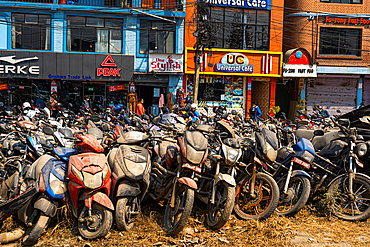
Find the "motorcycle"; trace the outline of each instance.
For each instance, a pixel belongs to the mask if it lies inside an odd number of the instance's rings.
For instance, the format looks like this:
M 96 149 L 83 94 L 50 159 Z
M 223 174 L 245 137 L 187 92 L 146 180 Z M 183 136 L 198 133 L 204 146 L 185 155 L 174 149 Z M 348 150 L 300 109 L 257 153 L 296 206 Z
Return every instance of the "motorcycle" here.
M 112 183 L 111 196 L 112 200 L 115 204 L 115 219 L 118 229 L 127 231 L 131 230 L 141 211 L 141 203 L 148 189 L 150 180 L 151 158 L 147 149 L 138 145 L 139 144 L 148 140 L 149 136 L 142 132 L 138 131 L 130 131 L 121 135 L 120 131 L 116 131 L 117 143 L 118 147 L 114 147 L 108 154 L 107 159 L 112 171 Z

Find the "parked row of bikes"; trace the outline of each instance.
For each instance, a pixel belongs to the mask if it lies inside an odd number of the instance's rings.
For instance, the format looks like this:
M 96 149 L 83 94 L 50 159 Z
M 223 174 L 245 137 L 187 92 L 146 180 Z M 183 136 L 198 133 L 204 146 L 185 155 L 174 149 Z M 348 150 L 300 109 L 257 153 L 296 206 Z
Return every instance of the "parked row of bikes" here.
M 212 116 L 205 115 L 195 118 L 191 112 L 164 113 L 159 116 L 141 116 L 123 111 L 103 110 L 99 113 L 75 112 L 63 108 L 56 119 L 50 117 L 50 111 L 46 108 L 31 117 L 23 110 L 1 117 L 0 122 L 0 221 L 11 215 L 24 223 L 27 229 L 23 239 L 25 245 L 35 244 L 45 228 L 56 218 L 58 208 L 67 205 L 76 219 L 80 235 L 88 240 L 106 236 L 114 223 L 119 230 L 130 231 L 140 215 L 143 205 L 151 201 L 164 205 L 163 224 L 168 235 L 177 235 L 186 226 L 196 199 L 205 204 L 206 225 L 211 229 L 220 229 L 226 224 L 233 212 L 240 218 L 246 220 L 264 220 L 276 211 L 281 216 L 292 216 L 299 212 L 312 197 L 319 195 L 329 198 L 331 211 L 340 219 L 355 221 L 370 218 L 370 180 L 369 173 L 370 135 L 366 129 L 353 127 L 353 123 L 364 117 L 354 113 L 323 120 L 321 125 L 314 129 L 292 123 L 285 118 L 269 117 L 256 123 L 234 112 L 229 113 L 221 107 L 213 109 Z

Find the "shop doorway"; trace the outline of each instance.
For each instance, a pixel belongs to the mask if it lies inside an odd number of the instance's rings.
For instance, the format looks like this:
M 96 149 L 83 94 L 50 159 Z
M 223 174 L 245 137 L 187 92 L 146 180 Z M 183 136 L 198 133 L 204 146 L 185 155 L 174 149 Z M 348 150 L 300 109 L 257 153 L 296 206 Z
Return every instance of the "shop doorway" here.
M 158 108 L 160 95 L 163 94 L 165 99 L 165 105 L 167 100 L 165 92 L 166 92 L 166 88 L 164 87 L 156 86 L 140 85 L 136 87 L 137 97 L 138 95 L 138 102 L 142 97 L 144 100 L 144 107 L 146 111 L 147 114 L 154 114 L 158 115 L 159 114 L 159 110 Z
M 106 83 L 102 82 L 100 83 L 83 83 L 83 97 L 88 96 L 89 96 L 90 101 L 90 105 L 92 109 L 98 109 L 99 105 L 103 106 L 104 107 L 106 103 L 105 101 L 106 97 Z
M 262 114 L 261 118 L 266 118 L 266 114 L 268 114 L 269 107 L 270 91 L 270 78 L 257 78 L 253 77 L 252 80 L 252 96 L 251 94 L 252 104 L 254 103 L 252 102 L 257 102 L 259 107 L 260 107 Z

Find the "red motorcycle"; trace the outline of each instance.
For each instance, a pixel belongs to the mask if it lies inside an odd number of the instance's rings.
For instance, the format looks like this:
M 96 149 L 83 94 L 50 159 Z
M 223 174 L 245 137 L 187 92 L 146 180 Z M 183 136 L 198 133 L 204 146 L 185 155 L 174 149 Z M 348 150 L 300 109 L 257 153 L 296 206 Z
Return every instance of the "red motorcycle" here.
M 69 193 L 71 201 L 70 206 L 75 217 L 78 218 L 78 229 L 81 235 L 87 239 L 93 239 L 105 236 L 111 228 L 113 221 L 113 215 L 114 207 L 112 202 L 109 198 L 109 194 L 111 189 L 111 171 L 106 158 L 103 153 L 104 149 L 93 135 L 87 134 L 83 136 L 75 135 L 81 141 L 76 144 L 83 148 L 85 153 L 69 157 L 68 172 L 69 181 L 68 185 L 70 193 Z

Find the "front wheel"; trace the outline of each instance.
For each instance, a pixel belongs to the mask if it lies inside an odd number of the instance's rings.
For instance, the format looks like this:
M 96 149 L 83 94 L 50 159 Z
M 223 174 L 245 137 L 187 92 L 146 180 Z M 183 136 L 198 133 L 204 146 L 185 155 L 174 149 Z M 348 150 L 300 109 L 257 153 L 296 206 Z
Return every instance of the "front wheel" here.
M 168 234 L 173 236 L 178 234 L 185 226 L 192 211 L 193 206 L 194 202 L 194 190 L 193 190 L 186 186 L 178 183 L 176 187 L 175 203 L 175 207 L 173 208 L 170 207 L 170 200 L 168 201 L 165 212 L 164 219 L 164 226 Z
M 122 197 L 118 199 L 116 207 L 115 216 L 117 227 L 120 230 L 130 231 L 134 225 L 135 221 L 136 221 L 140 214 L 140 207 L 138 203 L 138 198 L 136 197 Z
M 310 182 L 307 177 L 301 176 L 297 176 L 290 178 L 287 191 L 288 192 L 284 193 L 284 188 L 286 181 L 286 177 L 282 178 L 277 183 L 279 187 L 280 194 L 279 203 L 276 210 L 279 215 L 288 216 L 292 216 L 299 212 L 305 205 L 309 198 L 311 189 Z
M 276 182 L 270 175 L 263 173 L 257 173 L 256 175 L 254 189 L 253 193 L 251 193 L 251 184 L 252 180 L 251 177 L 248 177 L 238 183 L 236 190 L 236 195 L 234 207 L 234 210 L 237 216 L 245 220 L 261 220 L 265 219 L 271 215 L 275 210 L 278 204 L 279 196 L 279 190 Z
M 216 193 L 214 205 L 208 202 L 207 209 L 207 216 L 208 224 L 211 229 L 216 230 L 221 228 L 225 225 L 229 218 L 232 212 L 235 199 L 235 187 L 229 185 L 225 183 L 218 183 L 216 186 Z
M 94 202 L 91 208 L 91 217 L 81 216 L 80 215 L 80 219 L 84 219 L 82 221 L 78 220 L 78 228 L 80 235 L 86 239 L 94 239 L 105 236 L 111 228 L 113 222 L 113 218 L 112 213 L 110 210 L 99 204 Z
M 333 183 L 329 186 L 328 191 L 328 197 L 330 200 L 331 208 L 333 212 L 337 217 L 345 220 L 354 221 L 367 220 L 370 216 L 370 179 L 366 176 L 357 172 L 353 181 L 353 195 L 349 191 L 349 177 L 348 175 L 336 178 Z
M 22 244 L 25 245 L 33 245 L 37 242 L 43 231 L 47 226 L 50 220 L 50 217 L 45 215 L 44 213 L 38 210 L 37 211 L 39 212 L 36 212 L 36 218 L 34 221 L 35 223 L 30 227 L 26 230 L 26 233 L 22 241 Z

